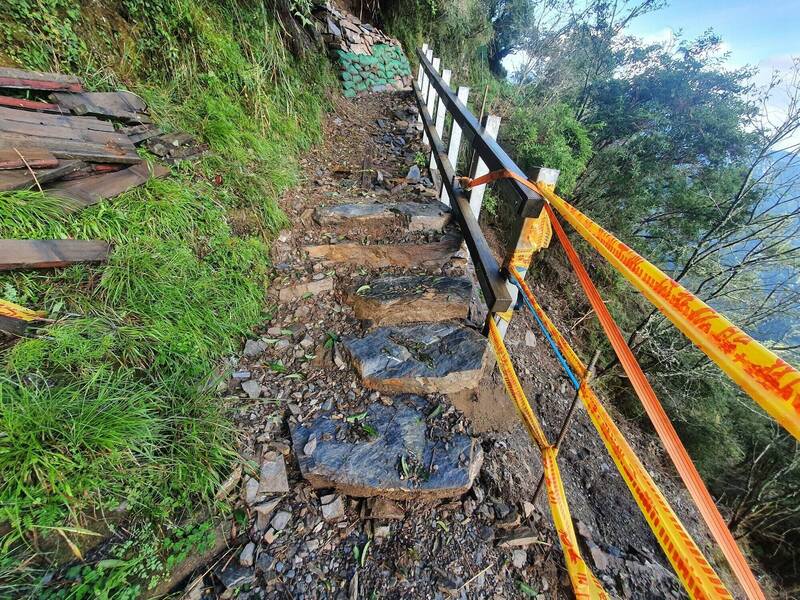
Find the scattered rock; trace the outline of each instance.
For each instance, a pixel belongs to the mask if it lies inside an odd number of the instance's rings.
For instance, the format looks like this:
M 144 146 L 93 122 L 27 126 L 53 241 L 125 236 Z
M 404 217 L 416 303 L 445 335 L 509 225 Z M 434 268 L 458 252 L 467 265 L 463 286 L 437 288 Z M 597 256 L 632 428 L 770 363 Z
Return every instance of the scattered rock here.
M 533 331 L 527 329 L 525 335 L 525 345 L 532 348 L 537 346 L 537 339 Z
M 281 498 L 274 498 L 274 499 L 263 502 L 252 507 L 257 516 L 256 525 L 256 529 L 263 532 L 269 524 L 270 517 L 280 502 Z
M 251 379 L 246 381 L 242 383 L 242 390 L 247 394 L 250 399 L 256 399 L 260 397 L 262 391 L 262 387 L 260 383 L 256 381 Z
M 284 458 L 276 452 L 268 452 L 263 455 L 260 471 L 259 494 L 286 493 L 289 491 L 289 487 Z
M 245 567 L 249 567 L 253 566 L 255 550 L 255 543 L 249 542 L 244 548 L 240 554 L 239 559 L 240 564 Z
M 278 511 L 272 519 L 270 524 L 272 528 L 276 531 L 280 531 L 284 529 L 288 524 L 292 516 L 291 512 L 285 511 Z
M 409 170 L 406 176 L 406 181 L 412 184 L 419 183 L 421 179 L 421 171 L 418 165 L 412 165 Z
M 265 342 L 261 340 L 247 340 L 243 351 L 243 355 L 248 358 L 253 358 L 261 355 L 265 350 L 267 346 Z
M 305 297 L 317 295 L 324 292 L 334 290 L 334 282 L 332 278 L 325 278 L 311 281 L 306 283 L 299 283 L 281 288 L 279 292 L 279 300 L 282 302 L 289 302 L 293 300 Z
M 606 570 L 609 566 L 610 556 L 599 547 L 598 545 L 591 541 L 587 541 L 587 544 L 592 562 L 597 570 L 602 571 Z
M 322 498 L 321 500 L 323 503 L 321 507 L 322 514 L 325 521 L 330 523 L 339 521 L 345 516 L 345 509 L 343 500 L 341 496 L 336 496 L 330 495 Z
M 251 477 L 247 477 L 245 481 L 245 502 L 249 505 L 253 505 L 260 501 L 259 498 L 259 481 Z
M 521 549 L 513 550 L 512 557 L 512 562 L 515 568 L 522 569 L 526 565 L 527 561 L 527 552 Z
M 246 567 L 231 565 L 227 568 L 218 574 L 221 584 L 228 590 L 234 590 L 245 585 L 248 585 L 254 582 L 255 576 L 253 569 Z
M 317 444 L 317 440 L 316 435 L 312 434 L 303 448 L 303 452 L 305 456 L 312 456 L 316 448 Z

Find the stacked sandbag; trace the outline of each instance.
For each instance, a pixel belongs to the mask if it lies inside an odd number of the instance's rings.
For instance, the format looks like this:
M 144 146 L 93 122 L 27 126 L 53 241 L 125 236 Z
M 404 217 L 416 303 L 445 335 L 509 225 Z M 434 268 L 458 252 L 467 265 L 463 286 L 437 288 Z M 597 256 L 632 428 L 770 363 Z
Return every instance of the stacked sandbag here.
M 352 14 L 328 5 L 315 12 L 323 32 L 323 37 L 331 55 L 339 68 L 345 97 L 353 97 L 361 93 L 389 91 L 409 87 L 411 80 L 411 68 L 398 40 L 388 36 L 368 23 L 363 23 Z

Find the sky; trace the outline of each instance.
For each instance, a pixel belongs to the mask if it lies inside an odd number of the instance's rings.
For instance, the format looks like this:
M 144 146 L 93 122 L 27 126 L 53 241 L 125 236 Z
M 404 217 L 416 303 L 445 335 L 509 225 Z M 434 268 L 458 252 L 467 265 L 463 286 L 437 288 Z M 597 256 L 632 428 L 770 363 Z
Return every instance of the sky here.
M 759 67 L 762 73 L 760 79 L 767 81 L 773 69 L 785 70 L 791 66 L 791 56 L 800 57 L 800 0 L 670 0 L 667 7 L 635 19 L 627 29 L 628 33 L 642 37 L 649 41 L 667 41 L 672 31 L 682 30 L 684 37 L 690 39 L 698 36 L 710 27 L 722 38 L 726 49 L 731 52 L 731 66 L 753 65 Z

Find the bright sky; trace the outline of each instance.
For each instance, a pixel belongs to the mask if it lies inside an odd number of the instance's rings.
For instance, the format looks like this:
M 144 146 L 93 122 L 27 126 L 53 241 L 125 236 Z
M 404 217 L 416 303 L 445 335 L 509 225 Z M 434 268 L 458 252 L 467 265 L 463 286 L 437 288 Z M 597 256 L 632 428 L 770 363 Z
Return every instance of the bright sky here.
M 789 68 L 792 56 L 800 56 L 800 0 L 669 0 L 669 6 L 634 20 L 627 32 L 652 41 L 668 40 L 672 31 L 682 30 L 685 38 L 693 39 L 710 27 L 723 39 L 726 49 L 731 50 L 731 66 L 756 65 L 763 71 L 761 78 L 768 80 L 771 71 L 776 68 L 782 70 Z

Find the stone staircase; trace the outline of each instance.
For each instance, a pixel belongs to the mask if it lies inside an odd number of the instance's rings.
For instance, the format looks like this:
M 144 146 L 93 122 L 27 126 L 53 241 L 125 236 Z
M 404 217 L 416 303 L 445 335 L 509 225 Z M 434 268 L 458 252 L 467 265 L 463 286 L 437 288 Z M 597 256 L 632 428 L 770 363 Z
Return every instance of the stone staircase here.
M 482 447 L 455 422 L 447 423 L 456 412 L 443 397 L 476 389 L 488 364 L 488 341 L 466 322 L 473 293 L 473 283 L 463 275 L 465 263 L 461 238 L 451 220 L 451 212 L 413 165 L 406 177 L 391 180 L 372 201 L 352 201 L 354 190 L 313 209 L 314 238 L 326 243 L 305 243 L 300 249 L 304 257 L 325 269 L 335 269 L 337 274 L 358 270 L 366 284 L 348 286 L 341 295 L 363 327 L 361 333 L 342 336 L 338 348 L 358 375 L 362 386 L 377 392 L 363 415 L 344 417 L 333 409 L 316 413 L 313 418 L 290 426 L 302 474 L 316 488 L 335 488 L 354 496 L 385 496 L 393 498 L 439 498 L 462 494 L 469 489 L 482 464 Z

